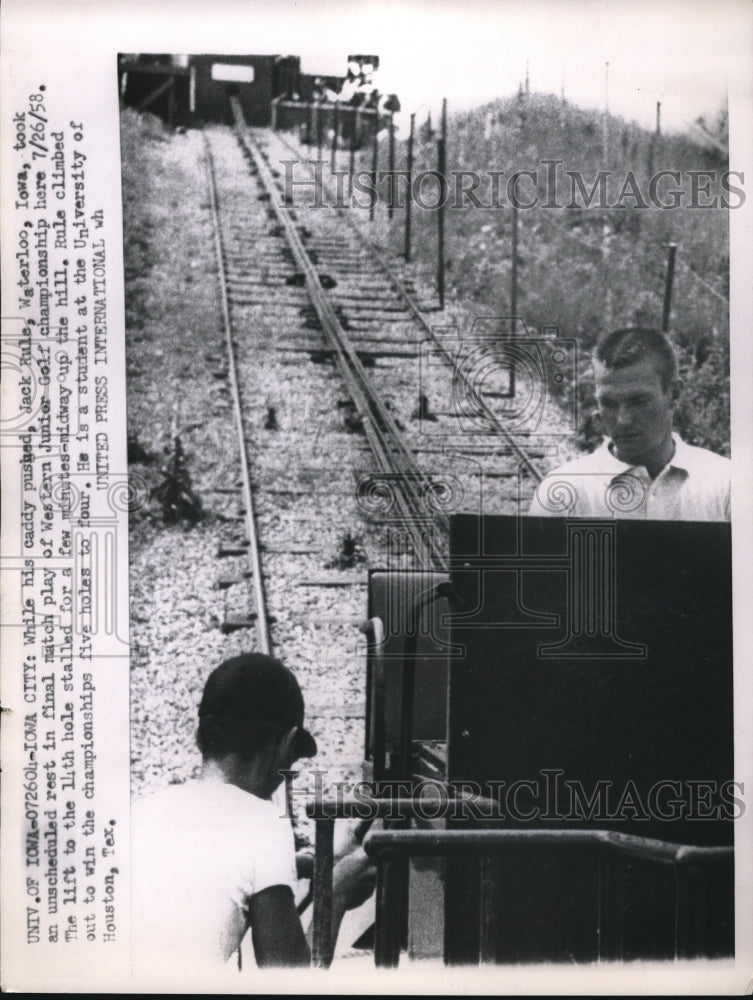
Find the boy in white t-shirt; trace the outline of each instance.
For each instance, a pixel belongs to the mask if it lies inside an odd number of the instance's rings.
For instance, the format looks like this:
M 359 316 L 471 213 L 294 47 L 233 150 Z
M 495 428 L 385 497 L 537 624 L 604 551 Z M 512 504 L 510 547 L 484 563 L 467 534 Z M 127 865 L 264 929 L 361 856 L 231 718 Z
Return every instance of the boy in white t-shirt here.
M 296 678 L 280 661 L 260 653 L 236 656 L 217 667 L 207 679 L 200 705 L 197 742 L 204 761 L 199 779 L 170 787 L 134 805 L 132 820 L 134 927 L 134 963 L 138 972 L 165 966 L 198 972 L 233 964 L 243 937 L 250 928 L 257 966 L 308 965 L 309 949 L 294 902 L 296 871 L 294 839 L 290 820 L 269 800 L 295 760 L 317 754 L 316 741 L 303 726 L 304 701 Z M 360 904 L 373 890 L 374 868 L 360 846 L 336 865 L 333 877 L 333 934 L 346 910 Z

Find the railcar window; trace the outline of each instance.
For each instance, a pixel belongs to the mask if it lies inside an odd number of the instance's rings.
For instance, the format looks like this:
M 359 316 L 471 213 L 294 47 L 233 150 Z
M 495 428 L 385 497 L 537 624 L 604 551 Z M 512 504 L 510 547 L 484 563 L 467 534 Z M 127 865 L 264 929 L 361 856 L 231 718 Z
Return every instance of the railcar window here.
M 249 65 L 223 64 L 213 64 L 211 68 L 211 79 L 219 81 L 246 83 L 250 83 L 254 81 L 254 67 Z

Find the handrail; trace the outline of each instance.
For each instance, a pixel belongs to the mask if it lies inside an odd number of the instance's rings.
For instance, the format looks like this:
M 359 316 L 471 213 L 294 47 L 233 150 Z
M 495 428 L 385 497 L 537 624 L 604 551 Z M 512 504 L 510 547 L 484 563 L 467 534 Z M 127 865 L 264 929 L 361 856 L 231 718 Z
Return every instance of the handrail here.
M 734 861 L 733 847 L 699 847 L 606 830 L 507 830 L 387 830 L 370 832 L 364 840 L 364 849 L 378 862 L 375 964 L 381 967 L 398 966 L 401 944 L 400 921 L 401 864 L 413 856 L 454 857 L 477 857 L 482 859 L 479 906 L 479 960 L 495 961 L 496 957 L 493 926 L 495 882 L 493 868 L 486 860 L 491 857 L 523 851 L 582 850 L 593 851 L 599 863 L 598 922 L 598 959 L 622 959 L 624 948 L 621 885 L 624 859 L 641 859 L 674 866 L 674 958 L 684 958 L 703 954 L 700 935 L 692 947 L 691 930 L 693 923 L 686 912 L 690 905 L 690 876 L 704 866 Z M 451 943 L 445 940 L 445 962 L 453 962 Z
M 426 802 L 420 798 L 386 796 L 382 798 L 374 797 L 368 798 L 345 797 L 336 800 L 314 801 L 307 804 L 307 815 L 315 820 L 316 827 L 315 840 L 314 871 L 312 883 L 313 907 L 312 964 L 317 967 L 328 968 L 331 962 L 334 945 L 332 930 L 332 880 L 334 861 L 333 841 L 335 819 L 383 820 L 389 822 L 400 822 L 413 818 L 425 818 Z M 485 810 L 488 815 L 493 815 L 498 805 L 492 799 L 466 797 L 459 795 L 451 799 L 454 808 L 462 814 L 465 806 L 474 805 Z
M 733 847 L 701 847 L 670 842 L 652 838 L 606 830 L 518 829 L 473 830 L 388 830 L 370 832 L 364 842 L 365 851 L 377 858 L 386 853 L 427 856 L 454 856 L 470 853 L 498 855 L 513 851 L 526 851 L 547 848 L 591 848 L 603 853 L 647 859 L 670 864 L 700 864 L 733 856 Z

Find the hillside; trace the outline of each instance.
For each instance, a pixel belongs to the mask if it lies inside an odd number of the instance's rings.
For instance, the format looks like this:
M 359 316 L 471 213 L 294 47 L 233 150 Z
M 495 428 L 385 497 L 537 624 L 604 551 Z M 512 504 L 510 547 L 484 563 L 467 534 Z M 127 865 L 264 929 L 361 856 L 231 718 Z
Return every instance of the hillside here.
M 446 279 L 449 298 L 461 301 L 466 316 L 510 316 L 513 213 L 506 184 L 516 171 L 532 171 L 518 180 L 519 209 L 517 314 L 533 333 L 556 325 L 560 336 L 577 340 L 581 362 L 580 395 L 583 414 L 594 408 L 586 356 L 604 329 L 635 325 L 661 326 L 668 242 L 678 244 L 670 330 L 678 350 L 685 387 L 676 421 L 688 441 L 729 455 L 729 208 L 740 204 L 739 181 L 732 176 L 728 191 L 721 184 L 727 165 L 721 151 L 684 136 L 656 135 L 620 118 L 610 117 L 605 156 L 603 115 L 575 107 L 552 96 L 520 93 L 517 97 L 497 101 L 467 113 L 448 117 L 447 168 L 451 186 L 446 214 Z M 436 210 L 415 208 L 413 256 L 421 273 L 431 282 L 436 269 Z M 436 132 L 419 122 L 414 154 L 414 173 L 436 169 Z M 402 249 L 404 211 L 396 210 L 388 237 L 395 253 Z M 481 178 L 475 192 L 476 204 L 460 190 L 471 186 L 470 172 L 461 185 L 450 176 L 457 171 L 475 172 Z M 421 190 L 427 205 L 437 200 L 437 183 L 427 178 Z M 405 167 L 408 143 L 397 143 L 395 167 Z M 589 429 L 580 444 L 592 443 L 595 431 Z M 369 169 L 365 150 L 360 167 Z

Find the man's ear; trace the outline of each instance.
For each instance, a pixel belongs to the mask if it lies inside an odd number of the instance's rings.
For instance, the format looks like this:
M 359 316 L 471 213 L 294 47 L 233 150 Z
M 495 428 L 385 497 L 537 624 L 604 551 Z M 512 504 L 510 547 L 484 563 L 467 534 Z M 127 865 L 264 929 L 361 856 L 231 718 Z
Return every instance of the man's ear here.
M 684 389 L 684 381 L 677 376 L 670 387 L 670 398 L 673 406 L 676 406 Z

